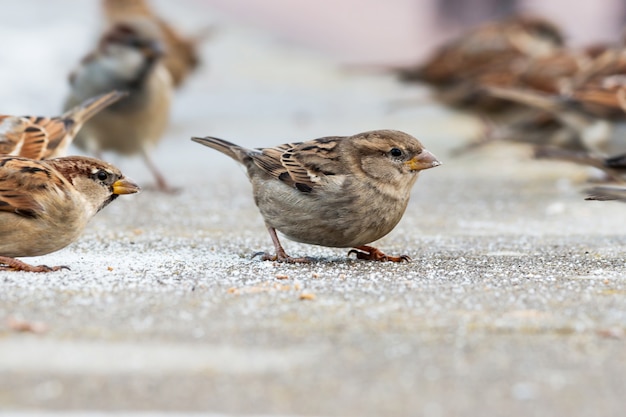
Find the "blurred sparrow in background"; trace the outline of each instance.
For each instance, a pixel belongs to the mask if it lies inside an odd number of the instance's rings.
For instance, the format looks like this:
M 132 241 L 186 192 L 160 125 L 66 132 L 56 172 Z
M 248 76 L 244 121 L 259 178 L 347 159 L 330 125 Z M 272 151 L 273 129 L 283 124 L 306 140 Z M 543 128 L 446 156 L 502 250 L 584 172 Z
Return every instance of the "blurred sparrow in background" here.
M 535 60 L 541 61 L 550 59 L 559 62 L 559 73 L 570 71 L 570 67 L 578 65 L 569 57 L 552 58 L 552 54 L 560 54 L 564 45 L 564 39 L 557 26 L 543 18 L 531 16 L 515 16 L 502 21 L 487 23 L 462 34 L 440 47 L 425 63 L 412 67 L 398 68 L 394 69 L 402 82 L 419 82 L 427 84 L 433 88 L 437 99 L 447 105 L 480 112 L 499 112 L 510 109 L 514 103 L 485 94 L 481 87 L 485 85 L 510 85 L 525 82 L 546 83 L 544 75 L 538 71 L 544 64 L 534 64 Z
M 91 96 L 115 89 L 128 92 L 128 96 L 101 111 L 84 125 L 75 140 L 76 145 L 99 156 L 102 151 L 112 151 L 126 155 L 140 154 L 156 179 L 158 189 L 165 191 L 170 190 L 164 178 L 149 157 L 149 151 L 162 137 L 168 124 L 172 91 L 171 77 L 161 62 L 162 52 L 160 43 L 142 34 L 156 28 L 148 24 L 117 24 L 103 35 L 96 50 L 84 58 L 78 67 L 70 76 L 70 92 L 65 104 L 65 108 L 71 108 Z
M 213 28 L 208 28 L 193 36 L 183 36 L 173 27 L 155 13 L 146 0 L 103 0 L 103 8 L 106 20 L 112 26 L 120 23 L 127 24 L 141 23 L 142 20 L 153 23 L 159 30 L 152 33 L 155 41 L 163 42 L 164 48 L 164 54 L 163 63 L 171 75 L 174 87 L 180 87 L 190 74 L 197 69 L 200 63 L 199 50 L 199 44 L 210 37 L 213 32 Z

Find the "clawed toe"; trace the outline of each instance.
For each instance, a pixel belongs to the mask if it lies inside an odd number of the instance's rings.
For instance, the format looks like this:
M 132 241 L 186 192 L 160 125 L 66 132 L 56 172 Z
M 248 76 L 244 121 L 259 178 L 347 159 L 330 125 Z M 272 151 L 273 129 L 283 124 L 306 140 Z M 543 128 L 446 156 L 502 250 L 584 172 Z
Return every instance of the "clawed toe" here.
M 65 269 L 65 270 L 69 270 L 71 269 L 67 266 L 63 265 L 50 267 L 46 265 L 37 265 L 39 266 L 34 266 L 30 267 L 33 269 L 20 269 L 18 270 L 23 270 L 31 272 L 52 272 L 59 271 Z
M 258 252 L 253 254 L 252 258 L 260 256 L 262 261 L 272 261 L 284 263 L 310 263 L 312 258 L 304 257 L 300 257 L 298 258 L 289 256 L 285 253 L 274 255 L 272 255 L 266 252 Z
M 49 272 L 53 272 L 58 271 L 63 269 L 70 270 L 69 266 L 60 265 L 62 266 L 55 266 L 51 267 L 46 265 L 36 265 L 38 266 L 31 265 L 14 258 L 6 257 L 0 257 L 0 264 L 4 264 L 0 268 L 6 270 L 16 271 L 33 272 L 44 273 Z
M 391 256 L 387 255 L 378 249 L 370 246 L 361 246 L 348 251 L 348 257 L 353 254 L 355 254 L 357 259 L 384 262 L 411 262 L 411 258 L 407 255 L 395 256 Z
M 279 261 L 278 257 L 277 255 L 273 255 L 269 253 L 265 252 L 257 252 L 252 255 L 252 259 L 253 259 L 259 256 L 262 261 Z

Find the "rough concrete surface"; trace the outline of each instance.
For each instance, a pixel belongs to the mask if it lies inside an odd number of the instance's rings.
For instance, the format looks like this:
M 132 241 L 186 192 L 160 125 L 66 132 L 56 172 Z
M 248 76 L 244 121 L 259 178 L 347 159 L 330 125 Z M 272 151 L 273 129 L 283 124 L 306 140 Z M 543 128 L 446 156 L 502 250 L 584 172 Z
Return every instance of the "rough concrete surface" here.
M 69 265 L 72 270 L 46 274 L 0 272 L 0 410 L 2 415 L 103 415 L 113 411 L 128 415 L 163 415 L 334 416 L 623 416 L 626 383 L 626 205 L 584 201 L 581 191 L 588 172 L 580 167 L 530 160 L 526 148 L 498 146 L 455 159 L 447 151 L 467 140 L 478 126 L 473 120 L 448 112 L 425 100 L 422 105 L 389 113 L 390 101 L 411 96 L 425 97 L 423 89 L 404 89 L 387 76 L 346 71 L 323 59 L 209 14 L 199 3 L 190 3 L 188 27 L 200 27 L 205 20 L 222 22 L 221 34 L 204 47 L 207 64 L 176 97 L 171 127 L 154 157 L 180 192 L 172 196 L 148 190 L 136 196 L 122 197 L 96 216 L 81 239 L 66 249 L 28 262 Z M 316 257 L 310 265 L 283 265 L 250 258 L 255 251 L 271 250 L 271 241 L 255 208 L 244 172 L 225 156 L 190 141 L 190 136 L 211 134 L 249 146 L 263 146 L 330 135 L 351 134 L 375 128 L 396 128 L 417 135 L 445 164 L 421 174 L 401 225 L 375 245 L 392 254 L 409 254 L 414 262 L 398 264 L 369 263 L 346 258 L 347 250 L 315 247 L 282 240 L 289 253 Z M 63 78 L 92 40 L 96 11 L 94 3 L 33 1 L 48 18 L 38 27 L 16 2 L 16 14 L 1 16 L 3 32 L 39 55 L 0 61 L 5 80 L 3 112 L 56 113 L 66 88 Z M 149 185 L 152 180 L 139 160 L 106 155 L 139 183 Z M 17 332 L 19 321 L 30 323 L 32 332 Z M 23 71 L 14 61 L 38 65 Z

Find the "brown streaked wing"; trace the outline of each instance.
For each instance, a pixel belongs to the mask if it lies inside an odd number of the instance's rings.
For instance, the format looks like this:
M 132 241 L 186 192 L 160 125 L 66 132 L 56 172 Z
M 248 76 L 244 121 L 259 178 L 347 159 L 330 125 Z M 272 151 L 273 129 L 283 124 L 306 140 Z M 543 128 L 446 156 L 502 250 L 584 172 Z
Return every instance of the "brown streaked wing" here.
M 257 166 L 270 175 L 285 182 L 293 187 L 294 182 L 289 173 L 287 168 L 283 164 L 281 160 L 284 153 L 293 147 L 297 145 L 297 143 L 289 143 L 270 148 L 259 149 L 260 152 L 250 155 Z
M 29 119 L 33 125 L 38 126 L 47 136 L 46 146 L 42 150 L 40 157 L 36 158 L 32 156 L 21 154 L 19 155 L 35 159 L 46 159 L 50 157 L 64 141 L 67 136 L 67 131 L 64 119 L 57 117 L 30 117 Z
M 22 144 L 24 130 L 27 126 L 26 121 L 22 118 L 6 115 L 0 116 L 0 155 L 14 155 L 16 151 L 18 151 Z
M 583 108 L 588 112 L 597 117 L 614 118 L 622 119 L 626 117 L 624 110 L 621 105 L 619 95 L 619 87 L 607 88 L 603 88 L 600 86 L 589 86 L 585 88 L 572 93 L 573 98 L 579 101 Z
M 326 137 L 300 143 L 290 143 L 271 148 L 261 149 L 262 153 L 252 156 L 256 164 L 272 176 L 304 192 L 308 192 L 315 188 L 319 182 L 318 178 L 326 175 L 345 174 L 346 170 L 342 163 L 336 150 L 338 141 L 344 139 L 343 137 Z
M 326 137 L 306 142 L 299 145 L 292 150 L 292 152 L 297 161 L 309 174 L 314 176 L 347 174 L 348 172 L 345 165 L 341 159 L 338 149 L 339 142 L 347 138 L 345 137 L 331 136 L 333 137 Z
M 44 209 L 42 206 L 34 197 L 45 189 L 54 186 L 59 186 L 64 182 L 58 175 L 46 166 L 38 162 L 22 158 L 12 157 L 0 157 L 0 211 L 11 212 L 24 217 L 38 217 L 43 213 Z
M 48 133 L 45 128 L 34 123 L 31 121 L 38 119 L 33 117 L 34 118 L 23 118 L 26 122 L 26 126 L 23 132 L 22 140 L 23 144 L 19 152 L 16 156 L 21 156 L 27 158 L 38 160 L 43 158 L 48 146 L 49 140 Z
M 291 149 L 283 155 L 283 163 L 296 183 L 296 187 L 302 191 L 310 191 L 320 184 L 320 178 L 330 175 L 347 174 L 347 170 L 341 159 L 337 149 L 338 142 L 346 138 L 342 137 L 334 137 L 325 137 L 302 143 Z

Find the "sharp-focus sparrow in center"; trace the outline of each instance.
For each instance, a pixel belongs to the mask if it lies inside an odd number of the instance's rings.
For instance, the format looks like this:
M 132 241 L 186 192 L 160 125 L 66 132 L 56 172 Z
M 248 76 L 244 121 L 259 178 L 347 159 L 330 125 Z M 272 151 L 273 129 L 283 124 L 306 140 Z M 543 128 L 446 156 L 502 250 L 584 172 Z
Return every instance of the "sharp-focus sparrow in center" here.
M 368 244 L 386 235 L 397 225 L 406 209 L 412 188 L 420 171 L 440 165 L 439 161 L 415 138 L 403 132 L 392 130 L 377 130 L 346 137 L 326 137 L 300 143 L 289 143 L 270 148 L 248 149 L 223 140 L 211 137 L 192 139 L 197 142 L 222 152 L 245 166 L 253 188 L 254 199 L 263 217 L 277 253 L 273 256 L 265 254 L 262 259 L 286 262 L 308 262 L 310 258 L 293 258 L 286 254 L 278 239 L 277 230 L 293 241 L 329 247 L 350 247 L 359 259 L 400 262 L 411 260 L 408 256 L 389 256 Z

